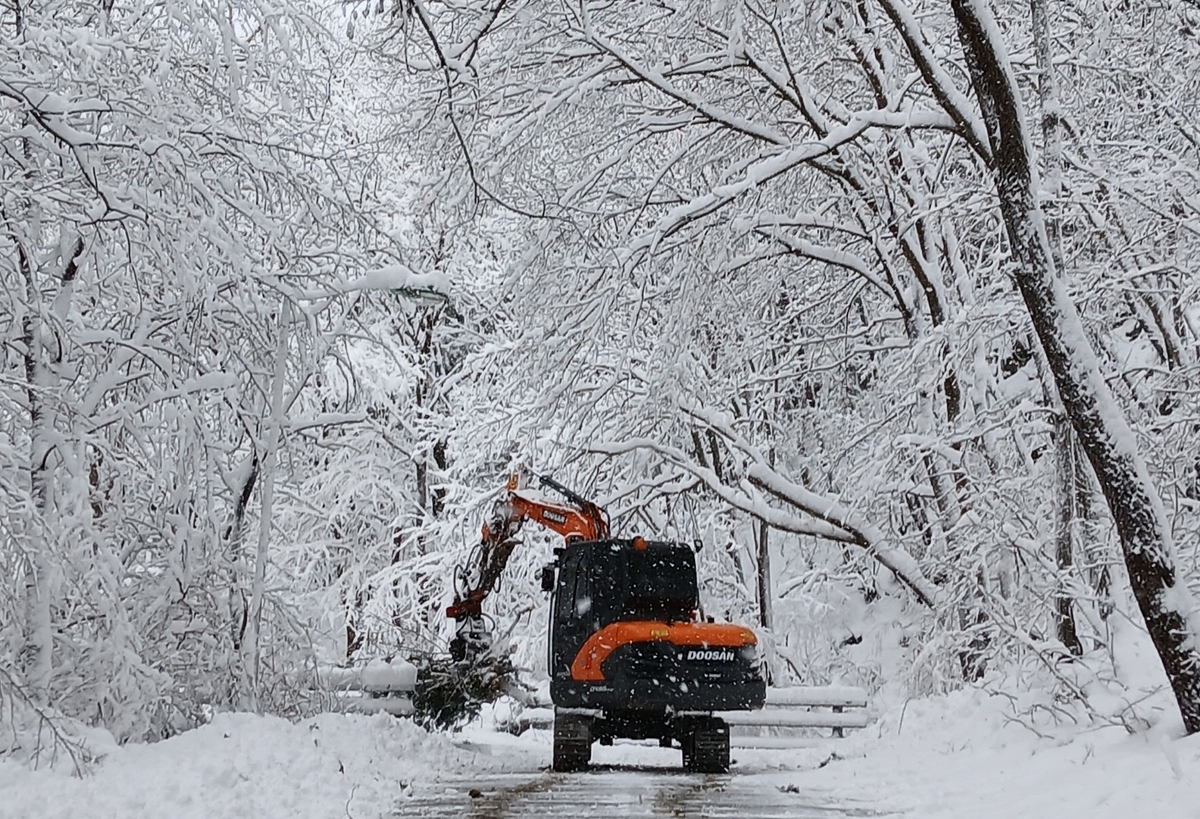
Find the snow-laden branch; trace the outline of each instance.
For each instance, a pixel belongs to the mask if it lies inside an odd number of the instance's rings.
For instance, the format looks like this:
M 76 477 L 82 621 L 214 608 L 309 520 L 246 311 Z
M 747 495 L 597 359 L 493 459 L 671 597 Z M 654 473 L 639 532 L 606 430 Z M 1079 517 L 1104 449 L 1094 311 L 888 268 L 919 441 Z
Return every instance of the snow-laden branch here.
M 818 516 L 850 531 L 854 538 L 852 542 L 867 550 L 874 559 L 890 570 L 915 593 L 922 602 L 934 608 L 938 590 L 931 581 L 925 577 L 915 559 L 901 547 L 887 545 L 886 535 L 847 508 L 786 479 L 764 464 L 753 464 L 747 472 L 751 483 L 793 507 Z
M 433 297 L 444 299 L 450 296 L 450 285 L 445 275 L 439 272 L 418 273 L 400 262 L 366 272 L 356 278 L 343 282 L 331 282 L 324 288 L 298 291 L 293 294 L 297 299 L 304 301 L 318 301 L 346 294 L 352 294 L 367 291 L 388 291 L 415 297 Z
M 743 49 L 742 55 L 748 65 L 774 87 L 778 93 L 801 112 L 819 138 L 826 136 L 830 127 L 826 114 L 815 101 L 817 96 L 807 83 L 802 84 L 793 72 L 783 73 L 774 68 L 765 60 L 759 58 L 747 49 Z M 785 60 L 787 54 L 781 50 Z
M 684 411 L 720 435 L 751 461 L 746 473 L 750 483 L 799 511 L 831 526 L 849 536 L 849 542 L 864 548 L 876 560 L 890 570 L 917 595 L 922 602 L 933 607 L 937 598 L 937 590 L 932 581 L 925 577 L 915 559 L 902 547 L 889 545 L 886 534 L 839 501 L 811 491 L 779 474 L 762 452 L 734 431 L 731 424 L 720 414 L 705 408 L 683 406 Z
M 500 0 L 493 7 L 486 8 L 476 23 L 462 36 L 458 42 L 445 49 L 445 57 L 452 63 L 458 63 L 465 56 L 475 51 L 483 38 L 493 27 L 507 4 L 507 0 Z
M 730 204 L 746 193 L 771 180 L 787 173 L 799 166 L 831 153 L 841 146 L 855 139 L 873 125 L 870 119 L 856 116 L 847 124 L 835 129 L 824 139 L 777 153 L 750 166 L 740 179 L 728 184 L 714 187 L 708 192 L 672 209 L 660 219 L 652 230 L 645 233 L 629 247 L 629 256 L 634 257 L 653 250 L 658 243 L 692 222 L 716 212 Z
M 885 534 L 839 501 L 810 491 L 779 474 L 758 449 L 738 435 L 725 420 L 716 413 L 700 408 L 683 406 L 685 412 L 722 436 L 751 462 L 744 479 L 737 487 L 731 486 L 711 468 L 697 463 L 680 449 L 646 438 L 634 438 L 594 445 L 592 451 L 613 455 L 642 451 L 652 452 L 672 465 L 696 477 L 725 503 L 780 530 L 803 535 L 809 535 L 861 547 L 911 589 L 921 602 L 932 607 L 936 605 L 937 590 L 932 581 L 925 577 L 915 559 L 901 547 L 890 545 Z M 773 507 L 756 489 L 775 497 L 803 515 L 798 515 Z
M 799 167 L 836 152 L 838 148 L 853 141 L 872 128 L 921 128 L 944 127 L 950 123 L 943 115 L 931 112 L 872 110 L 855 113 L 846 123 L 832 130 L 822 139 L 780 151 L 749 165 L 738 180 L 716 187 L 667 212 L 652 228 L 629 246 L 628 258 L 633 259 L 655 249 L 660 242 L 693 222 L 717 212 L 758 187 Z
M 961 129 L 964 137 L 976 153 L 990 166 L 993 160 L 988 136 L 980 118 L 972 114 L 973 109 L 970 100 L 959 90 L 947 72 L 940 64 L 913 13 L 902 0 L 880 0 L 882 7 L 903 39 L 914 61 L 938 102 Z
M 646 438 L 630 438 L 615 442 L 600 443 L 589 447 L 591 451 L 608 455 L 619 455 L 642 451 L 652 452 L 674 466 L 692 475 L 702 481 L 708 489 L 729 505 L 767 523 L 777 529 L 801 535 L 808 535 L 850 544 L 855 542 L 854 535 L 827 522 L 819 520 L 805 520 L 770 506 L 748 483 L 735 488 L 723 482 L 711 468 L 698 465 L 680 449 Z
M 860 277 L 891 299 L 895 294 L 889 286 L 876 276 L 867 262 L 854 253 L 837 248 L 816 244 L 797 236 L 793 236 L 771 225 L 757 225 L 754 230 L 759 234 L 784 246 L 790 253 L 846 269 Z
M 444 295 L 449 295 L 449 283 L 443 274 L 436 272 L 418 273 L 402 264 L 392 264 L 368 272 L 358 278 L 346 283 L 342 289 L 346 292 L 370 290 L 428 291 Z
M 614 44 L 590 30 L 587 34 L 588 42 L 608 54 L 625 69 L 663 94 L 699 114 L 708 120 L 755 139 L 779 146 L 787 146 L 792 141 L 782 133 L 758 124 L 716 106 L 702 98 L 673 84 L 658 71 L 631 58 Z

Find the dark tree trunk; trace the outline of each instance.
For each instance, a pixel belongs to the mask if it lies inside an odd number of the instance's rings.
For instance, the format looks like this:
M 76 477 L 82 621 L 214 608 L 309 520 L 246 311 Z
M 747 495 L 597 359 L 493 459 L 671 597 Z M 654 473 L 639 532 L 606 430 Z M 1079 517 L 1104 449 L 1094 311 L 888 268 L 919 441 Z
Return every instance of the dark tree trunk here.
M 1073 601 L 1067 585 L 1073 570 L 1074 543 L 1077 517 L 1076 511 L 1077 481 L 1075 472 L 1076 462 L 1074 439 L 1069 423 L 1065 419 L 1056 424 L 1056 435 L 1059 514 L 1055 554 L 1058 575 L 1055 599 L 1055 616 L 1057 637 L 1073 656 L 1082 656 L 1083 649 L 1078 637 L 1072 605 Z
M 772 629 L 772 608 L 771 571 L 769 551 L 769 525 L 764 521 L 759 520 L 757 547 L 757 587 L 759 607 L 759 624 L 765 629 Z
M 260 463 L 257 450 L 251 452 L 251 461 L 236 498 L 232 516 L 223 533 L 229 568 L 229 611 L 231 635 L 234 649 L 240 651 L 248 622 L 249 609 L 244 584 L 245 565 L 244 534 L 245 516 L 260 472 Z
M 1031 144 L 1014 76 L 990 11 L 982 0 L 950 0 L 961 41 L 994 156 L 997 192 L 1014 259 L 1016 281 L 1045 354 L 1067 415 L 1088 458 L 1115 521 L 1134 595 L 1176 696 L 1188 734 L 1200 731 L 1200 639 L 1188 622 L 1184 610 L 1191 601 L 1185 587 L 1177 582 L 1174 554 L 1166 516 L 1128 424 L 1105 383 L 1075 307 L 1056 276 L 1041 209 L 1037 201 Z

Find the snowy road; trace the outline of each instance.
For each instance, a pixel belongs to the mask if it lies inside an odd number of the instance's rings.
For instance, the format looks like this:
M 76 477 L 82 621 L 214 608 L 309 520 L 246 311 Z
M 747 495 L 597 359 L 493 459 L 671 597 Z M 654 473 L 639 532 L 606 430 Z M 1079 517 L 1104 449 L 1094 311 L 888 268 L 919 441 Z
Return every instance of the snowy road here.
M 557 774 L 553 773 L 484 775 L 444 781 L 413 797 L 393 816 L 397 818 L 462 817 L 466 819 L 524 819 L 528 817 L 586 817 L 590 819 L 610 819 L 618 817 L 712 817 L 743 817 L 747 819 L 833 819 L 886 816 L 871 808 L 833 804 L 819 796 L 783 789 L 752 774 L 704 775 L 620 766 L 603 766 L 581 774 Z
M 513 767 L 509 770 L 458 771 L 414 788 L 409 797 L 398 802 L 391 819 L 452 819 L 513 819 L 567 817 L 578 819 L 610 819 L 632 817 L 783 819 L 845 819 L 892 816 L 887 805 L 866 801 L 861 790 L 837 791 L 796 788 L 788 769 L 817 767 L 837 744 L 819 742 L 813 747 L 766 751 L 735 747 L 733 772 L 725 775 L 690 774 L 681 770 L 678 750 L 662 749 L 651 743 L 619 743 L 612 747 L 594 746 L 593 767 L 582 774 L 549 772 L 549 732 L 533 732 L 520 739 L 494 734 L 474 734 L 464 746 Z

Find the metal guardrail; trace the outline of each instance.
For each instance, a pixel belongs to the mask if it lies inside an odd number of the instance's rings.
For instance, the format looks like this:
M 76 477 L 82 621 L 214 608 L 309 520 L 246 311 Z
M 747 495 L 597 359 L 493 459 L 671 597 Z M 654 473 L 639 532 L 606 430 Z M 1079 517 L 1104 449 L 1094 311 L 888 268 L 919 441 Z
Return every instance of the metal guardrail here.
M 768 689 L 766 705 L 760 710 L 716 712 L 729 726 L 781 728 L 831 728 L 837 736 L 843 735 L 845 729 L 865 728 L 871 720 L 865 710 L 869 697 L 864 689 L 845 686 L 799 686 Z M 553 726 L 554 714 L 552 704 L 544 701 L 534 701 L 502 726 L 512 733 L 519 734 L 530 729 L 547 729 Z
M 846 729 L 865 728 L 871 720 L 865 710 L 869 697 L 864 689 L 847 686 L 793 686 L 768 689 L 765 706 L 760 710 L 717 712 L 718 716 L 734 727 L 797 728 L 830 728 L 840 737 Z M 404 660 L 374 660 L 366 665 L 348 668 L 328 666 L 318 669 L 318 687 L 333 692 L 343 710 L 361 713 L 385 712 L 397 716 L 410 716 L 414 711 L 411 696 L 416 682 L 417 668 Z M 533 696 L 521 711 L 504 725 L 512 733 L 520 734 L 529 729 L 552 727 L 554 716 L 552 703 Z
M 411 716 L 414 712 L 411 696 L 416 683 L 417 669 L 412 663 L 397 659 L 389 661 L 378 659 L 361 666 L 349 667 L 325 666 L 319 668 L 317 674 L 317 687 L 332 692 L 342 710 L 358 713 L 374 713 L 383 712 L 398 716 Z
M 869 701 L 865 689 L 846 686 L 795 686 L 797 687 L 768 688 L 766 702 L 762 710 L 723 712 L 717 714 L 731 726 L 776 727 L 783 728 L 833 728 L 836 735 L 841 736 L 846 728 L 865 728 L 869 723 L 869 715 L 863 710 Z

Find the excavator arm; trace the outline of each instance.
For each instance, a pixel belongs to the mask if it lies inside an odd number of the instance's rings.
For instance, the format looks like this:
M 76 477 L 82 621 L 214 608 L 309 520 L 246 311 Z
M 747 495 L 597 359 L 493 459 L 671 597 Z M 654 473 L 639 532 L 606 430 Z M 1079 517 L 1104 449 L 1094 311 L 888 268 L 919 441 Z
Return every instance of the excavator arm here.
M 455 570 L 455 601 L 446 609 L 446 615 L 457 622 L 456 636 L 451 645 L 451 653 L 456 661 L 475 656 L 490 648 L 491 639 L 483 623 L 482 602 L 496 587 L 513 551 L 519 543 L 517 536 L 525 521 L 532 521 L 562 535 L 566 542 L 603 539 L 609 535 L 609 519 L 602 508 L 546 476 L 539 476 L 539 486 L 554 490 L 566 499 L 567 503 L 560 503 L 529 487 L 527 472 L 518 472 L 509 478 L 505 494 L 497 501 L 489 521 L 482 526 L 480 541 L 467 563 Z

